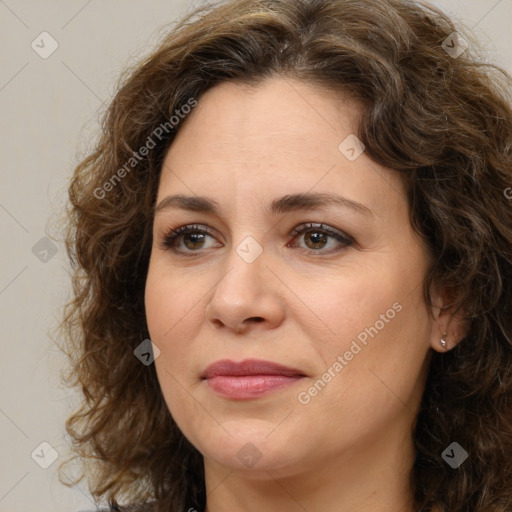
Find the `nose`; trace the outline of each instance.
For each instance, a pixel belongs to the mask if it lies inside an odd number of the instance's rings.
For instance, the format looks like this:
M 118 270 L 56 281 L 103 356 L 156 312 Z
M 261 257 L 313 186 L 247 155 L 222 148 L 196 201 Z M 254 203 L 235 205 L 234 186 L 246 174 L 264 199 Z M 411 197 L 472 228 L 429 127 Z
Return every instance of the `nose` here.
M 252 262 L 245 261 L 233 248 L 227 261 L 225 269 L 214 288 L 211 299 L 206 308 L 206 320 L 216 329 L 225 329 L 238 334 L 242 334 L 252 330 L 263 330 L 276 328 L 281 324 L 284 318 L 284 307 L 283 298 L 279 292 L 283 284 L 267 266 L 271 262 L 266 256 L 264 251 Z

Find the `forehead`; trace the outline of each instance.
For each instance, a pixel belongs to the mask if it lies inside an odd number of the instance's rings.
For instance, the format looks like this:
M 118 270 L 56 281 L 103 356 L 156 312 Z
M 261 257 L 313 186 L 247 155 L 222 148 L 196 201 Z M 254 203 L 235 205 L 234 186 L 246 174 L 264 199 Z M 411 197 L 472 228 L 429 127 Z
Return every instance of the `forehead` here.
M 397 176 L 382 178 L 383 170 L 363 153 L 356 160 L 349 160 L 343 150 L 345 141 L 353 141 L 361 112 L 360 105 L 320 87 L 287 78 L 272 78 L 252 88 L 244 84 L 225 82 L 209 90 L 199 99 L 198 104 L 182 124 L 166 156 L 162 170 L 159 199 L 171 191 L 188 194 L 216 195 L 227 199 L 237 197 L 243 202 L 251 195 L 270 201 L 270 197 L 289 193 L 341 191 L 346 197 L 379 203 L 389 194 L 391 183 Z M 394 185 L 396 194 L 402 194 L 398 180 Z
M 355 103 L 322 88 L 287 78 L 271 78 L 255 86 L 231 82 L 221 83 L 206 92 L 200 99 L 197 106 L 183 123 L 173 145 L 193 144 L 195 150 L 206 149 L 212 158 L 218 154 L 225 160 L 244 156 L 248 158 L 258 156 L 268 159 L 295 155 L 315 157 L 318 149 L 326 150 L 330 144 L 330 153 L 336 155 L 339 138 L 355 132 L 360 109 Z M 190 140 L 191 131 L 198 138 L 194 141 Z M 278 150 L 269 155 L 267 148 Z

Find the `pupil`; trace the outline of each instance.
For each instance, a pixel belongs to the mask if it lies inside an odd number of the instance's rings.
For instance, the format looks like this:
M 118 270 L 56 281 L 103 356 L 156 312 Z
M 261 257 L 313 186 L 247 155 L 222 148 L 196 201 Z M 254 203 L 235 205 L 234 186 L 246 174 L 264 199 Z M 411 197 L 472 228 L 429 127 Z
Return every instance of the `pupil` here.
M 310 239 L 315 246 L 321 246 L 325 245 L 325 234 L 317 232 L 309 232 L 313 234 L 312 235 L 308 235 L 307 238 Z
M 204 235 L 200 233 L 189 233 L 185 238 L 185 243 L 190 249 L 189 245 L 190 245 L 194 246 L 191 248 L 194 248 L 198 241 L 200 242 L 202 237 L 204 237 Z M 191 245 L 187 242 L 191 240 L 192 239 Z

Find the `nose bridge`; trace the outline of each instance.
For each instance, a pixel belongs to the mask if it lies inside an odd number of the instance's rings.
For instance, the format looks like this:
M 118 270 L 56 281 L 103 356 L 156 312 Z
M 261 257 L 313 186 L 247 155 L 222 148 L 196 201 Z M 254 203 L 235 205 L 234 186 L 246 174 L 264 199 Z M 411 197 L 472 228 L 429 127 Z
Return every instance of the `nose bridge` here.
M 241 241 L 233 244 L 227 257 L 226 266 L 226 272 L 217 287 L 217 291 L 223 292 L 226 289 L 233 301 L 238 295 L 255 297 L 259 292 L 260 285 L 263 284 L 263 273 L 266 260 L 262 244 L 255 239 L 252 235 L 243 235 Z
M 231 247 L 225 263 L 225 272 L 214 288 L 206 313 L 209 321 L 217 325 L 221 324 L 236 330 L 240 330 L 245 320 L 254 319 L 259 322 L 265 320 L 274 326 L 282 316 L 282 307 L 271 282 L 267 282 L 265 268 L 269 261 L 262 245 L 251 235 L 242 235 L 241 241 Z

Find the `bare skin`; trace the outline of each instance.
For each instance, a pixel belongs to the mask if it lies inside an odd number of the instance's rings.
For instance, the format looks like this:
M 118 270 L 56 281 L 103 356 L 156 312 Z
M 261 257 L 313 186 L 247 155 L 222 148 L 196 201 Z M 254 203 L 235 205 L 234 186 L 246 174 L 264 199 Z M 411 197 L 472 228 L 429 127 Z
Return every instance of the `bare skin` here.
M 220 212 L 192 211 L 176 206 L 157 209 L 152 250 L 146 288 L 146 312 L 151 338 L 161 352 L 155 363 L 164 398 L 181 431 L 204 456 L 208 512 L 291 512 L 414 511 L 409 476 L 414 457 L 411 428 L 418 410 L 432 350 L 444 351 L 439 340 L 446 330 L 449 350 L 464 334 L 462 323 L 445 308 L 442 290 L 435 297 L 436 306 L 430 312 L 423 299 L 422 282 L 431 258 L 421 239 L 410 227 L 407 200 L 397 172 L 373 163 L 364 152 L 351 162 L 338 145 L 356 131 L 359 107 L 320 88 L 290 79 L 272 78 L 255 88 L 225 82 L 208 91 L 184 122 L 164 161 L 156 205 L 170 195 L 203 196 L 218 202 Z M 208 365 L 220 359 L 242 360 L 252 358 L 265 359 L 301 370 L 305 376 L 288 386 L 253 399 L 237 400 L 218 395 L 200 375 Z M 298 193 L 331 193 L 364 206 L 358 207 L 337 204 L 272 214 L 266 209 L 275 198 Z M 170 230 L 193 224 L 192 233 L 180 235 L 166 247 L 162 244 Z M 293 229 L 313 223 L 297 236 Z M 341 240 L 324 231 L 324 227 L 342 236 Z

